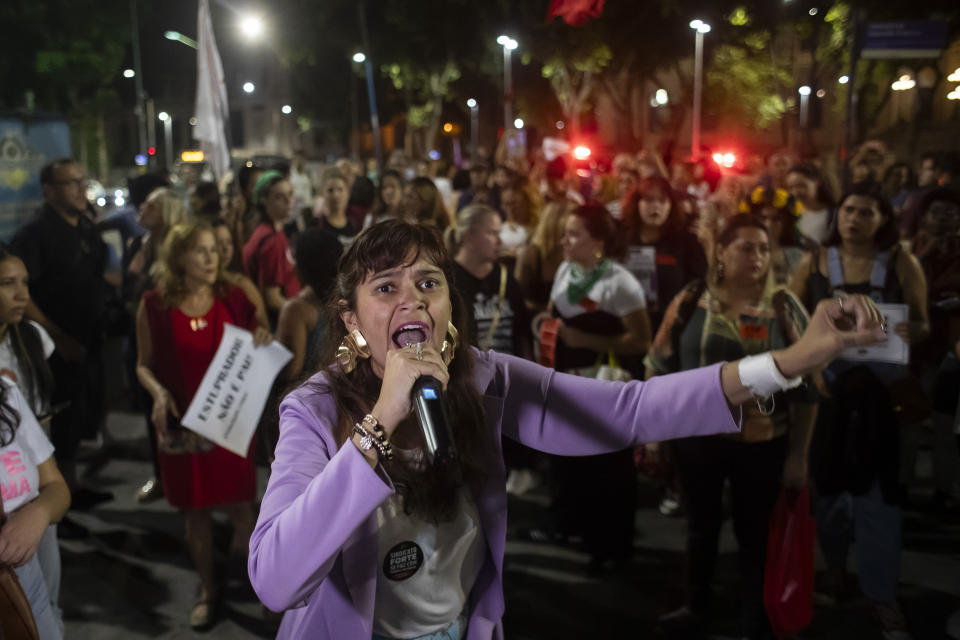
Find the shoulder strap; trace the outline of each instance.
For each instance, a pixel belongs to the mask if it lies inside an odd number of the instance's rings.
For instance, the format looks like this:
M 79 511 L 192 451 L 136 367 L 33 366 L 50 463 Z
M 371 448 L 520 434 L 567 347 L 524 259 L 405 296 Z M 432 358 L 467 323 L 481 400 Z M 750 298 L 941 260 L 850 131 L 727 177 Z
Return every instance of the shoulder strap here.
M 690 284 L 690 291 L 692 295 L 684 299 L 679 306 L 677 316 L 677 327 L 682 330 L 690 320 L 706 288 L 707 282 L 703 279 L 697 279 Z
M 827 248 L 827 256 L 829 277 L 831 286 L 835 289 L 842 288 L 845 282 L 843 270 L 838 248 L 835 245 Z
M 870 280 L 871 288 L 878 290 L 883 290 L 886 283 L 889 260 L 891 255 L 890 251 L 882 251 L 877 253 L 874 261 Z
M 496 311 L 489 328 L 484 342 L 486 346 L 492 345 L 493 337 L 501 317 L 506 293 L 507 281 L 507 268 L 502 264 L 499 265 L 500 271 L 499 292 L 498 303 Z

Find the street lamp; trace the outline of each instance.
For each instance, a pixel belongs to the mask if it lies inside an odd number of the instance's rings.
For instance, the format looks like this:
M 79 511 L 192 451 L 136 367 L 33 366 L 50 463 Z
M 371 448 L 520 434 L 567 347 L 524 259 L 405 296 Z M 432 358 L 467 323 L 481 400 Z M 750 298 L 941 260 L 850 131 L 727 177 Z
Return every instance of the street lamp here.
M 176 31 L 167 31 L 163 33 L 165 38 L 172 41 L 177 41 L 196 50 L 198 49 L 198 45 L 197 41 Z
M 844 85 L 848 83 L 849 81 L 849 76 L 845 75 L 843 75 L 838 78 L 838 83 Z
M 900 76 L 898 80 L 892 83 L 891 88 L 894 91 L 904 91 L 912 89 L 916 86 L 916 81 L 909 75 L 904 74 Z
M 512 51 L 518 47 L 518 42 L 512 38 L 506 35 L 500 35 L 497 39 L 497 43 L 502 46 L 504 58 L 504 127 L 509 129 L 512 119 L 512 103 L 513 97 L 512 78 L 511 55 Z
M 252 15 L 247 15 L 242 18 L 240 24 L 240 28 L 245 37 L 251 40 L 257 40 L 262 36 L 264 29 L 264 24 L 261 17 Z
M 516 118 L 513 123 L 514 128 L 519 130 L 524 128 L 524 120 L 521 118 Z
M 134 78 L 136 74 L 134 70 L 128 68 L 123 71 L 123 77 L 128 79 L 133 78 Z
M 247 81 L 242 86 L 242 90 L 248 94 L 252 94 L 255 90 L 255 86 L 253 82 Z
M 473 98 L 469 98 L 466 103 L 471 112 L 471 162 L 475 161 L 477 155 L 479 131 L 478 102 Z
M 167 170 L 172 171 L 172 161 L 173 153 L 172 148 L 173 144 L 172 139 L 172 118 L 166 111 L 162 111 L 158 114 L 158 118 L 164 125 L 165 157 Z
M 365 54 L 362 52 L 356 52 L 358 53 L 354 53 L 352 58 L 354 62 L 359 64 L 365 62 L 366 58 Z
M 800 95 L 800 127 L 806 130 L 808 118 L 809 98 L 812 92 L 811 86 L 805 85 L 798 88 L 798 92 Z
M 290 115 L 292 112 L 292 108 L 290 105 L 286 104 L 281 107 L 281 112 L 285 115 Z
M 695 32 L 695 52 L 694 87 L 692 127 L 691 155 L 695 161 L 699 156 L 700 146 L 701 112 L 703 61 L 703 36 L 711 31 L 711 25 L 699 19 L 695 19 L 688 24 Z

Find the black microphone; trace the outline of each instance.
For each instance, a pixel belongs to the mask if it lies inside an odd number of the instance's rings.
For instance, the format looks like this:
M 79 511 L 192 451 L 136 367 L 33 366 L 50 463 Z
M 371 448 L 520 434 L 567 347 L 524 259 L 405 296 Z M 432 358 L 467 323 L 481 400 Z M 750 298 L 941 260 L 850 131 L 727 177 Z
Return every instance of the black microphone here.
M 449 420 L 443 396 L 442 384 L 434 376 L 425 375 L 417 379 L 412 388 L 411 400 L 424 436 L 428 461 L 434 466 L 445 466 L 456 462 L 457 456 Z

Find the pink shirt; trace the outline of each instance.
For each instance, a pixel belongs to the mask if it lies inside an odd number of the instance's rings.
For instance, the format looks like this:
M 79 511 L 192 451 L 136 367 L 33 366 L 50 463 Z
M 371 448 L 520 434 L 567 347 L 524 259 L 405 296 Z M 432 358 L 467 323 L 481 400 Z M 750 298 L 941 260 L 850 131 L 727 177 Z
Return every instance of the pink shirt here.
M 6 403 L 21 415 L 12 443 L 0 448 L 0 491 L 3 501 L 3 510 L 9 514 L 39 496 L 39 477 L 38 466 L 52 456 L 54 448 L 42 430 L 29 406 L 17 387 L 5 378 L 0 378 L 0 383 L 6 387 Z

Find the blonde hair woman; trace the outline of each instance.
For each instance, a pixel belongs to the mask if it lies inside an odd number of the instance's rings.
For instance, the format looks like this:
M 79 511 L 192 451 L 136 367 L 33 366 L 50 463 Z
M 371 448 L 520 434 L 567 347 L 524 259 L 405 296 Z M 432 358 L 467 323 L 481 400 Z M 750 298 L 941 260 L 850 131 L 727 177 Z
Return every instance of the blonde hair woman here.
M 231 555 L 245 561 L 254 521 L 253 502 L 256 496 L 256 476 L 252 455 L 241 457 L 180 428 L 179 420 L 191 402 L 218 347 L 227 322 L 254 332 L 254 344 L 265 344 L 271 335 L 256 323 L 255 308 L 240 288 L 225 282 L 214 230 L 204 221 L 175 226 L 166 237 L 156 269 L 157 287 L 144 295 L 137 313 L 137 377 L 153 399 L 151 419 L 158 435 L 160 476 L 168 503 L 182 511 L 186 521 L 186 541 L 200 580 L 199 598 L 188 616 L 191 627 L 200 630 L 213 624 L 218 593 L 213 564 L 212 507 L 228 510 L 235 531 L 230 547 Z
M 140 207 L 140 224 L 148 231 L 145 235 L 132 240 L 129 253 L 132 257 L 126 268 L 125 289 L 128 295 L 127 299 L 136 303 L 144 291 L 152 286 L 150 271 L 156 260 L 159 248 L 162 244 L 169 229 L 187 220 L 188 216 L 187 204 L 177 192 L 167 187 L 162 187 L 152 191 Z
M 526 305 L 532 312 L 545 310 L 549 301 L 554 276 L 563 258 L 563 250 L 561 243 L 564 232 L 564 225 L 567 215 L 576 208 L 575 204 L 565 199 L 549 203 L 542 211 L 540 218 L 529 244 L 522 248 L 518 254 L 515 270 L 515 276 L 524 292 Z

